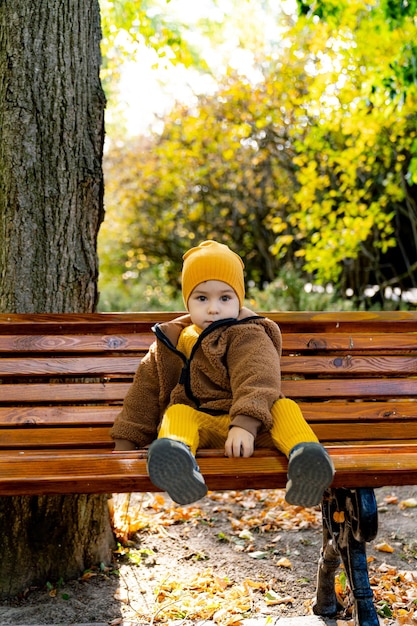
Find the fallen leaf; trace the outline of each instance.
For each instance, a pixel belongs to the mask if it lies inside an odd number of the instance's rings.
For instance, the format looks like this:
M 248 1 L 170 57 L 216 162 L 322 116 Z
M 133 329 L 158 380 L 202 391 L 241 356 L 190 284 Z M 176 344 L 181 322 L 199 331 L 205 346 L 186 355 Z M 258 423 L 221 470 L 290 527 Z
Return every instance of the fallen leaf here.
M 337 523 L 343 523 L 345 520 L 345 516 L 344 511 L 335 511 L 333 515 L 333 520 Z
M 294 602 L 294 598 L 290 596 L 281 596 L 274 591 L 270 590 L 264 596 L 266 604 L 270 606 L 282 604 L 289 604 Z
M 269 555 L 269 553 L 265 551 L 256 551 L 248 553 L 248 556 L 255 559 L 264 559 L 268 557 Z
M 399 505 L 401 509 L 409 508 L 413 508 L 417 507 L 417 500 L 414 498 L 411 498 L 401 501 Z
M 98 573 L 87 570 L 88 571 L 84 572 L 80 580 L 85 581 L 97 576 L 97 574 Z
M 381 552 L 393 553 L 395 551 L 394 548 L 387 543 L 385 542 L 381 542 L 375 546 L 375 549 Z
M 249 540 L 253 540 L 254 538 L 253 534 L 250 530 L 246 529 L 244 529 L 239 533 L 238 537 L 242 539 Z
M 391 566 L 384 562 L 379 566 L 377 570 L 378 572 L 386 574 L 386 573 L 390 572 L 395 574 L 396 573 L 395 570 L 393 570 L 392 566 Z
M 259 581 L 255 581 L 248 579 L 246 579 L 245 582 L 246 585 L 252 588 L 259 589 L 265 589 L 267 583 Z
M 113 597 L 114 597 L 114 599 L 125 604 L 129 603 L 129 598 L 127 590 L 119 588 L 115 593 Z
M 284 556 L 277 561 L 277 565 L 280 567 L 291 569 L 292 568 L 292 564 L 290 560 Z

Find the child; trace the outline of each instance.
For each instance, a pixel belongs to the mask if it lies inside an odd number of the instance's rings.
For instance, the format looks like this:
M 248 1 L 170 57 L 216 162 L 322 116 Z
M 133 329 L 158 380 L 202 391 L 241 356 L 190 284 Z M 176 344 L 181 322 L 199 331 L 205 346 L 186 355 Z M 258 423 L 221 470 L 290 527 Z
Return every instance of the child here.
M 320 503 L 324 491 L 332 482 L 334 471 L 331 459 L 303 417 L 297 403 L 282 396 L 280 373 L 281 335 L 277 324 L 243 307 L 245 292 L 242 259 L 225 245 L 212 241 L 206 241 L 185 253 L 182 274 L 182 294 L 188 314 L 153 327 L 156 338 L 139 367 L 111 432 L 117 450 L 130 450 L 150 444 L 147 463 L 150 480 L 179 504 L 188 504 L 206 496 L 207 488 L 195 459 L 197 447 L 224 448 L 226 457 L 251 457 L 255 445 L 274 445 L 289 458 L 286 499 L 289 503 L 307 507 Z

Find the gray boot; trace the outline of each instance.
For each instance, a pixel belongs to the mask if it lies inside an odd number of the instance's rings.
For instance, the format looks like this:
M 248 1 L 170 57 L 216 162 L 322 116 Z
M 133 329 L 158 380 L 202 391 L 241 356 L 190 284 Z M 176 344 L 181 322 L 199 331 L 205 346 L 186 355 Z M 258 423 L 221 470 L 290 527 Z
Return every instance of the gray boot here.
M 331 485 L 335 471 L 332 460 L 326 450 L 321 444 L 313 442 L 304 442 L 293 447 L 289 455 L 288 474 L 288 481 L 286 487 L 286 494 L 285 499 L 290 504 L 306 507 L 311 507 L 320 503 L 325 490 Z
M 204 497 L 207 493 L 207 487 L 193 455 L 188 447 L 184 443 L 168 438 L 161 438 L 154 441 L 150 446 L 148 451 L 147 464 L 148 473 L 151 480 L 155 485 L 167 493 L 177 503 L 183 505 L 194 502 Z

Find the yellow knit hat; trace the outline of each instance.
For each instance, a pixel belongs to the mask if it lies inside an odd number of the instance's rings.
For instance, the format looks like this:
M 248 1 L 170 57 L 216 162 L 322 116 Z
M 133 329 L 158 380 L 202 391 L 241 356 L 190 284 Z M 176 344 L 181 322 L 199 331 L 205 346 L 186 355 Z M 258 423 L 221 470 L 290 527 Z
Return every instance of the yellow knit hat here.
M 241 308 L 242 307 L 245 295 L 244 275 L 243 272 L 244 265 L 242 259 L 226 245 L 210 240 L 202 242 L 199 246 L 190 249 L 183 255 L 182 286 L 183 299 L 186 307 L 190 296 L 195 287 L 201 283 L 210 280 L 218 280 L 224 282 L 233 288 L 238 297 Z

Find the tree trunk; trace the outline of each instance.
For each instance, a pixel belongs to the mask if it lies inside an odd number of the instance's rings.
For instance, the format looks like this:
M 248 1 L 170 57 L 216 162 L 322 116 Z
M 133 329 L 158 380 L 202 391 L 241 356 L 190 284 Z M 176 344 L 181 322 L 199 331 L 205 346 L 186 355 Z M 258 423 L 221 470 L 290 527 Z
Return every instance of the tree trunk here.
M 0 311 L 22 313 L 63 312 L 92 312 L 96 306 L 98 265 L 95 240 L 103 217 L 103 186 L 102 163 L 105 101 L 99 78 L 100 60 L 100 16 L 98 0 L 66 2 L 55 0 L 0 0 Z M 94 563 L 110 561 L 113 540 L 105 496 L 64 496 L 0 498 L 0 598 L 15 595 L 31 585 L 39 585 L 58 578 L 72 578 Z
M 103 508 L 102 497 L 82 494 L 73 496 L 0 497 L 0 516 L 2 531 L 0 574 L 0 598 L 4 599 L 22 592 L 28 588 L 55 582 L 61 579 L 67 580 L 78 577 L 86 568 L 102 562 L 108 564 L 111 559 L 111 548 L 114 540 L 106 512 Z
M 56 0 L 2 0 L 0 7 L 0 207 L 1 214 L 0 246 L 0 309 L 9 312 L 77 312 L 94 310 L 97 298 L 96 234 L 103 217 L 103 185 L 101 163 L 102 158 L 104 98 L 99 79 L 100 55 L 100 18 L 98 0 L 63 2 Z

